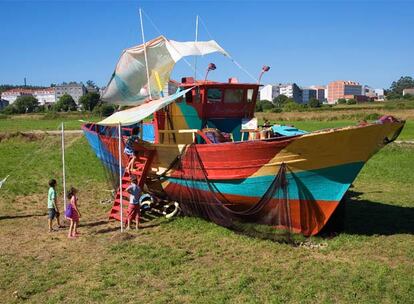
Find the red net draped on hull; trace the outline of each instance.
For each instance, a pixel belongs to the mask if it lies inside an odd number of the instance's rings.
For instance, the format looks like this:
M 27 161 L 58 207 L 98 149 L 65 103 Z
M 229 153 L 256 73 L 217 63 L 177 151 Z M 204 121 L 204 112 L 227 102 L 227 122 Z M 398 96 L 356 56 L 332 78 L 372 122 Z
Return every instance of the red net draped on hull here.
M 230 228 L 239 228 L 241 223 L 248 223 L 248 222 L 273 226 L 282 227 L 289 231 L 291 230 L 291 219 L 287 188 L 286 171 L 286 165 L 282 164 L 277 174 L 266 192 L 255 204 L 248 206 L 235 205 L 224 196 L 208 178 L 205 169 L 198 153 L 196 145 L 191 145 L 186 150 L 174 169 L 178 172 L 185 173 L 180 176 L 180 184 L 173 183 L 168 186 L 169 192 L 172 197 L 178 198 L 181 207 L 185 215 L 202 217 L 222 226 Z
M 262 197 L 252 204 L 244 204 L 231 202 L 215 185 L 214 181 L 208 179 L 207 173 L 195 144 L 187 147 L 174 167 L 175 172 L 174 176 L 179 175 L 179 183 L 169 183 L 168 188 L 168 194 L 178 200 L 185 215 L 202 217 L 219 225 L 237 230 L 253 229 L 248 223 L 270 226 L 289 232 L 294 231 L 309 235 L 324 222 L 324 214 L 319 208 L 310 192 L 294 173 L 290 171 L 285 163 L 281 164 L 278 172 Z M 288 189 L 290 183 L 294 183 L 299 191 L 299 200 L 290 201 Z M 289 183 L 286 175 L 288 170 L 291 176 Z M 292 218 L 292 209 L 298 217 Z

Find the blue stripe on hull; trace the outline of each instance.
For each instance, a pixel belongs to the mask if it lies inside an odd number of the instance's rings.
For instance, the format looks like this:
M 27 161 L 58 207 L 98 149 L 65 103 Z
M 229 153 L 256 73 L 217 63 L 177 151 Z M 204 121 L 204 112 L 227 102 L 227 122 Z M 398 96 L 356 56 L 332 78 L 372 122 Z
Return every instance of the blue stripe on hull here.
M 89 132 L 84 130 L 84 134 L 89 143 L 96 155 L 106 167 L 110 170 L 115 173 L 117 173 L 119 169 L 119 163 L 117 159 L 102 145 L 101 146 L 100 140 L 97 134 L 93 132 Z
M 290 199 L 309 199 L 318 200 L 337 201 L 341 200 L 343 196 L 363 166 L 364 162 L 356 162 L 332 167 L 309 171 L 304 171 L 295 173 L 287 172 L 288 186 L 288 194 Z M 269 187 L 275 176 L 264 176 L 262 177 L 254 177 L 240 180 L 222 181 L 211 181 L 220 192 L 224 194 L 252 197 L 262 197 Z M 209 191 L 206 183 L 199 181 L 191 181 L 174 178 L 168 178 L 168 182 L 179 184 L 185 186 L 191 186 L 202 190 Z

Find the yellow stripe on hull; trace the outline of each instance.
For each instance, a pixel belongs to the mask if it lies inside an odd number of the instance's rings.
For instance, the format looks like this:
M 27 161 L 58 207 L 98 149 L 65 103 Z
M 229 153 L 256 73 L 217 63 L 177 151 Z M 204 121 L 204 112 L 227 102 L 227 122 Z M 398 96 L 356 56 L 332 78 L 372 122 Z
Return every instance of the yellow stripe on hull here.
M 375 153 L 384 146 L 384 139 L 392 137 L 404 123 L 386 123 L 384 124 L 376 124 L 360 127 L 356 126 L 330 130 L 315 132 L 303 135 L 291 143 L 277 154 L 274 158 L 252 175 L 254 177 L 276 174 L 282 161 L 287 163 L 290 170 L 294 172 L 307 171 L 336 166 L 349 163 L 361 162 L 365 162 Z

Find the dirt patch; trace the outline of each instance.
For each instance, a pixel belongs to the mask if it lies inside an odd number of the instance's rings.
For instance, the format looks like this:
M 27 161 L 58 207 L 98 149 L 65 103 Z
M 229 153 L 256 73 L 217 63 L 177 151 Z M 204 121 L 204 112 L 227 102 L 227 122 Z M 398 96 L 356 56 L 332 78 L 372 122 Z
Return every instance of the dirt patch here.
M 18 138 L 29 142 L 31 141 L 35 141 L 42 140 L 45 138 L 46 134 L 44 133 L 28 133 L 18 132 L 15 132 L 11 133 L 0 133 L 0 142 L 7 140 L 13 139 L 14 138 Z
M 114 243 L 117 243 L 131 240 L 137 237 L 131 233 L 125 232 L 123 233 L 118 233 L 111 236 L 110 241 Z

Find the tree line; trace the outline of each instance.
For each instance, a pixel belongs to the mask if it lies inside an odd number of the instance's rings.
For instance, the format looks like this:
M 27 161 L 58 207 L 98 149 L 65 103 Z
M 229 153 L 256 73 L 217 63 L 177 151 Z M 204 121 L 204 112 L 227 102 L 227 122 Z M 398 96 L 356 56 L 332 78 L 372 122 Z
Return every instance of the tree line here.
M 9 105 L 2 110 L 2 113 L 8 115 L 30 113 L 53 112 L 67 112 L 80 110 L 83 111 L 93 112 L 102 116 L 110 116 L 115 110 L 115 106 L 101 102 L 99 93 L 91 92 L 80 97 L 79 102 L 79 107 L 71 95 L 67 94 L 62 95 L 57 102 L 51 105 L 40 105 L 38 100 L 33 96 L 19 96 L 14 103 Z
M 322 104 L 319 100 L 314 98 L 310 99 L 307 104 L 298 104 L 295 100 L 284 95 L 279 95 L 274 98 L 272 102 L 267 100 L 261 100 L 257 101 L 255 110 L 258 112 L 270 112 L 279 113 L 285 111 L 285 112 L 296 111 L 308 108 L 318 108 L 322 106 Z
M 390 89 L 386 91 L 386 95 L 388 100 L 398 99 L 409 100 L 414 100 L 414 96 L 410 94 L 403 95 L 403 92 L 405 89 L 414 88 L 414 80 L 412 77 L 408 76 L 403 76 L 398 80 L 391 83 Z

